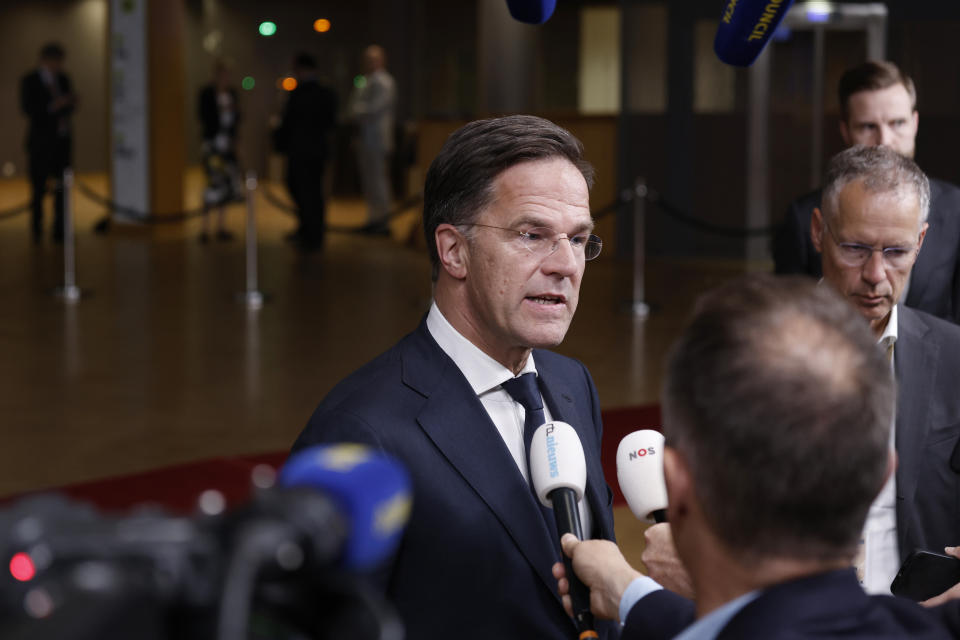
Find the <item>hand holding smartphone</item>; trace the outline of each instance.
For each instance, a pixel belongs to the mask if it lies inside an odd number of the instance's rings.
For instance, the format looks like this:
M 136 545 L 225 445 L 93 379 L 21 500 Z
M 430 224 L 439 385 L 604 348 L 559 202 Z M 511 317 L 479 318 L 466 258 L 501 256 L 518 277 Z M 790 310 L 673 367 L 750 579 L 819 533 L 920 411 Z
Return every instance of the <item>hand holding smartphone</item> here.
M 894 595 L 907 598 L 919 602 L 939 595 L 956 584 L 960 582 L 960 559 L 946 555 L 918 549 L 914 551 L 907 557 L 891 585 L 891 591 Z

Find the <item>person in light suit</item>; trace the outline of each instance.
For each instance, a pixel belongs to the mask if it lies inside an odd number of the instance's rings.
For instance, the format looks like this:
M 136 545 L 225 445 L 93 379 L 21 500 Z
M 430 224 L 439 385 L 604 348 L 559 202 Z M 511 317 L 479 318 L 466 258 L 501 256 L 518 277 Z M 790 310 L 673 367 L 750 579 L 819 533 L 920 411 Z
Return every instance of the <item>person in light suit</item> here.
M 563 609 L 550 569 L 561 556 L 551 514 L 540 508 L 531 490 L 526 450 L 532 431 L 544 421 L 557 420 L 572 424 L 584 446 L 587 474 L 585 495 L 579 506 L 586 536 L 613 539 L 612 494 L 605 483 L 600 458 L 601 430 L 600 403 L 585 365 L 547 350 L 561 343 L 575 312 L 586 262 L 601 252 L 588 205 L 593 170 L 584 159 L 580 142 L 565 130 L 541 118 L 519 115 L 471 122 L 451 135 L 428 170 L 424 196 L 424 227 L 432 264 L 434 300 L 422 323 L 395 346 L 342 381 L 323 399 L 294 445 L 294 450 L 318 443 L 347 441 L 369 444 L 399 458 L 413 474 L 413 514 L 396 558 L 383 580 L 406 625 L 407 637 L 420 639 L 521 638 L 577 638 L 576 626 Z M 514 400 L 518 384 L 532 390 L 526 401 Z M 600 637 L 614 637 L 608 627 L 599 629 Z
M 896 459 L 890 443 L 895 388 L 887 358 L 859 315 L 834 290 L 798 276 L 780 277 L 762 274 L 732 282 L 703 296 L 669 358 L 663 394 L 665 448 L 662 460 L 668 496 L 667 514 L 677 552 L 688 570 L 696 596 L 692 602 L 666 590 L 631 568 L 613 543 L 564 537 L 563 545 L 578 576 L 591 588 L 591 606 L 598 616 L 617 617 L 624 622 L 622 640 L 671 638 L 695 640 L 855 638 L 860 639 L 946 639 L 950 634 L 931 613 L 906 599 L 864 593 L 852 564 L 871 502 L 892 475 Z M 553 568 L 563 594 L 568 590 L 562 563 Z
M 361 229 L 363 233 L 378 235 L 389 235 L 388 223 L 392 200 L 392 191 L 390 185 L 390 163 L 394 148 L 394 117 L 397 97 L 396 82 L 386 68 L 386 55 L 384 49 L 377 45 L 370 45 L 363 51 L 364 80 L 355 90 L 350 99 L 349 112 L 358 124 L 357 156 L 362 189 L 366 198 L 368 222 Z

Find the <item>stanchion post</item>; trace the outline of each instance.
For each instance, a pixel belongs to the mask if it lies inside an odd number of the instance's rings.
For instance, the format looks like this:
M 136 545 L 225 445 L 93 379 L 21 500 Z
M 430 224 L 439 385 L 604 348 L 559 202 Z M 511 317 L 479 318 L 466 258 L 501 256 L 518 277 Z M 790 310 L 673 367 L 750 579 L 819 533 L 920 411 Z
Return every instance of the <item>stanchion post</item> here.
M 246 234 L 246 288 L 243 298 L 247 307 L 251 309 L 258 309 L 262 307 L 264 299 L 263 294 L 258 290 L 257 255 L 257 234 L 255 210 L 255 197 L 258 184 L 257 176 L 255 171 L 250 170 L 246 174 L 245 184 L 246 190 L 247 215 Z
M 650 308 L 645 302 L 645 214 L 647 190 L 644 177 L 638 177 L 635 182 L 633 197 L 634 210 L 633 231 L 633 287 L 631 305 L 632 314 L 643 319 L 650 314 Z
M 76 284 L 75 263 L 75 253 L 73 209 L 73 186 L 74 178 L 72 168 L 67 167 L 62 174 L 63 206 L 63 239 L 64 261 L 64 275 L 63 286 L 55 291 L 68 303 L 74 303 L 80 300 L 81 292 Z

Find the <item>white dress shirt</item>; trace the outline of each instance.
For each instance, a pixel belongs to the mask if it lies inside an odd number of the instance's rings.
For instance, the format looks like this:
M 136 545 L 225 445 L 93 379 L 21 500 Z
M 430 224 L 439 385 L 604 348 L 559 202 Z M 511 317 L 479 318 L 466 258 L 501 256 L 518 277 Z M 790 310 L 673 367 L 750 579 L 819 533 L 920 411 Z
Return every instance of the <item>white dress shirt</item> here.
M 892 473 L 889 479 L 871 505 L 866 520 L 863 533 L 864 570 L 862 584 L 866 592 L 872 594 L 890 594 L 890 585 L 899 570 L 900 562 L 897 534 L 896 509 L 896 476 Z M 898 322 L 897 305 L 892 308 L 887 325 L 878 343 L 885 351 L 889 350 L 891 372 L 894 373 L 894 359 L 892 350 L 898 335 Z M 895 450 L 896 412 L 891 422 L 889 441 L 891 447 Z
M 431 335 L 441 348 L 454 362 L 468 381 L 499 433 L 525 481 L 529 483 L 523 435 L 524 431 L 525 409 L 502 388 L 501 383 L 515 377 L 511 371 L 485 353 L 456 330 L 444 317 L 434 302 L 427 316 L 426 324 Z M 592 515 L 588 504 L 582 498 L 578 503 L 582 528 L 585 537 L 592 537 Z M 532 352 L 519 375 L 529 372 L 537 373 Z M 544 401 L 543 405 L 546 422 L 553 420 L 549 408 Z

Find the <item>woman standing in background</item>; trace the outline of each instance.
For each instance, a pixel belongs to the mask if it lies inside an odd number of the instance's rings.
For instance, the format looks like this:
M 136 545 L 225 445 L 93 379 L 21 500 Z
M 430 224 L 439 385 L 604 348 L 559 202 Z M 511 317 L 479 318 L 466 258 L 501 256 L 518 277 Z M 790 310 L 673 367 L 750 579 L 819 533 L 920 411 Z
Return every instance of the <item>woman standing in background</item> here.
M 199 239 L 202 244 L 210 241 L 210 209 L 217 208 L 217 230 L 215 236 L 217 240 L 230 240 L 234 237 L 224 226 L 226 204 L 241 199 L 239 171 L 237 163 L 236 148 L 237 125 L 240 117 L 236 90 L 230 85 L 230 68 L 224 60 L 216 60 L 213 71 L 213 81 L 201 89 L 198 102 L 198 112 L 202 129 L 202 159 L 207 178 L 203 199 L 203 226 Z

